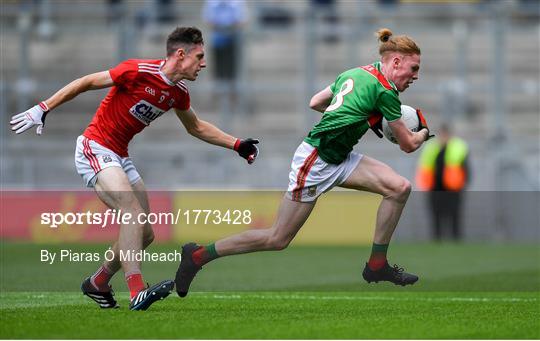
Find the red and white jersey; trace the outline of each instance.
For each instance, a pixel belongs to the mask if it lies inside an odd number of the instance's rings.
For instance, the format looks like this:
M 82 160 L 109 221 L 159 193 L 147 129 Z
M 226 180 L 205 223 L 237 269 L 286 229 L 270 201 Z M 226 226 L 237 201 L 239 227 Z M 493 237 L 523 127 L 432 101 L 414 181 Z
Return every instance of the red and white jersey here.
M 93 140 L 110 149 L 122 157 L 128 157 L 128 144 L 133 137 L 165 112 L 172 108 L 176 108 L 184 111 L 190 109 L 190 97 L 186 84 L 182 81 L 175 83 L 171 82 L 160 70 L 165 60 L 144 60 L 130 59 L 109 70 L 114 85 L 100 105 L 95 115 L 83 134 L 87 138 Z

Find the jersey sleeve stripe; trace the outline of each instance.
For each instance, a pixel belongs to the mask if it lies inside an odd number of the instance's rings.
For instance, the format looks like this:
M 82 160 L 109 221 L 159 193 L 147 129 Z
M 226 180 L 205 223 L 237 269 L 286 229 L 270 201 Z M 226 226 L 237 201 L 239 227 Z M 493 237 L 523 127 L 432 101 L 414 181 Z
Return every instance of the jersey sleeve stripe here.
M 159 69 L 160 65 L 159 64 L 143 63 L 138 63 L 139 66 L 155 67 L 158 67 Z
M 160 70 L 157 68 L 141 67 L 139 67 L 139 71 L 143 70 L 150 71 L 156 71 L 156 72 Z

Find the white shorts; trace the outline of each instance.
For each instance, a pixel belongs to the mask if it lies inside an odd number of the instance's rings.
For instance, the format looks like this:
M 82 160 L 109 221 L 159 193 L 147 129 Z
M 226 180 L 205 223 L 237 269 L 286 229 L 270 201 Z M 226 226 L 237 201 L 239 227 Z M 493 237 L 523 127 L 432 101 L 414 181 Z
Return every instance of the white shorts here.
M 317 149 L 305 142 L 302 142 L 296 151 L 293 158 L 289 175 L 289 184 L 287 192 L 287 197 L 291 200 L 301 202 L 308 202 L 315 201 L 320 195 L 341 184 L 346 180 L 357 166 L 363 155 L 353 152 L 349 153 L 346 160 L 339 164 L 329 164 L 322 160 L 318 155 Z
M 123 158 L 111 150 L 101 145 L 100 144 L 81 135 L 77 140 L 75 155 L 75 161 L 77 172 L 82 177 L 84 182 L 87 187 L 94 187 L 97 180 L 97 174 L 103 169 L 110 167 L 119 167 L 123 169 L 127 176 L 130 184 L 133 184 L 140 180 L 141 178 L 130 157 Z

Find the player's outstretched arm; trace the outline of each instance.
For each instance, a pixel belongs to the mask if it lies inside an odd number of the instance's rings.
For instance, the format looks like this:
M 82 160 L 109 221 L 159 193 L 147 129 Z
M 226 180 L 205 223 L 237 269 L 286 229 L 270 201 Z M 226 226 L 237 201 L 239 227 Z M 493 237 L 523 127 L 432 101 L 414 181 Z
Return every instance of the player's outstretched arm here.
M 401 118 L 396 120 L 388 123 L 393 133 L 397 140 L 401 150 L 407 153 L 411 153 L 418 149 L 429 136 L 429 131 L 426 127 L 421 129 L 417 132 L 413 132 L 409 130 L 403 120 Z
M 332 101 L 333 95 L 332 91 L 330 90 L 330 86 L 327 86 L 327 87 L 314 95 L 311 99 L 309 105 L 311 109 L 324 113 L 325 111 Z
M 237 151 L 239 155 L 247 160 L 249 164 L 253 163 L 258 155 L 258 149 L 256 145 L 260 142 L 255 139 L 238 139 L 224 132 L 209 122 L 199 119 L 191 107 L 185 111 L 175 109 L 177 115 L 189 134 L 211 144 L 220 146 Z
M 89 90 L 102 89 L 115 85 L 108 71 L 103 71 L 84 76 L 77 79 L 65 86 L 45 101 L 41 102 L 29 109 L 11 117 L 11 130 L 18 134 L 22 133 L 36 125 L 37 127 L 36 132 L 39 136 L 43 131 L 45 124 L 45 119 L 49 111 L 74 98 L 81 93 Z
M 10 123 L 12 126 L 12 130 L 19 134 L 29 129 L 34 126 L 37 126 L 36 133 L 41 136 L 45 123 L 45 119 L 49 111 L 72 99 L 81 93 L 90 90 L 105 88 L 114 85 L 111 77 L 108 71 L 103 71 L 82 77 L 73 81 L 58 91 L 50 98 L 19 114 L 12 116 Z
M 91 74 L 90 74 L 77 79 L 73 81 L 55 93 L 55 94 L 45 101 L 49 108 L 51 110 L 74 98 L 80 94 L 89 90 L 93 90 L 105 88 L 113 86 L 114 83 L 110 75 L 109 71 L 103 71 Z

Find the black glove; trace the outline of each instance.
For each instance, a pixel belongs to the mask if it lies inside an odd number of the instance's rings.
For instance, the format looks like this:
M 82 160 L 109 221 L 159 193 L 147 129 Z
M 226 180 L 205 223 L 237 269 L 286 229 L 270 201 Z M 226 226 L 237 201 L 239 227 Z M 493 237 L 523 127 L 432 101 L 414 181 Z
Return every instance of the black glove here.
M 248 164 L 252 164 L 258 156 L 259 151 L 256 145 L 259 143 L 259 140 L 250 138 L 243 140 L 237 139 L 234 146 L 234 150 L 237 151 L 240 156 L 247 160 Z
M 427 122 L 421 110 L 420 109 L 416 109 L 417 117 L 418 115 L 419 124 L 418 131 L 420 131 L 422 129 L 427 129 L 428 133 L 426 140 L 426 141 L 435 136 L 436 135 L 430 134 L 430 131 L 427 125 Z
M 382 129 L 382 121 L 383 117 L 381 113 L 376 112 L 371 114 L 368 118 L 368 124 L 370 128 L 379 138 L 383 138 Z

